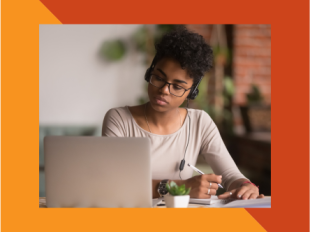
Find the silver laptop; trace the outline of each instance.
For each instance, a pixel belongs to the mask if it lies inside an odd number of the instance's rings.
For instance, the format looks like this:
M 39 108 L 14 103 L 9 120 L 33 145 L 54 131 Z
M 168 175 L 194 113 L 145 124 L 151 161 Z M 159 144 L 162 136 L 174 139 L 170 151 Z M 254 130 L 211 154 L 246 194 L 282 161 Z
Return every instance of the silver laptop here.
M 148 138 L 121 138 L 99 137 L 90 137 L 50 136 L 46 136 L 44 140 L 45 171 L 46 191 L 46 203 L 47 207 L 123 207 L 129 208 L 148 207 L 152 207 L 152 191 L 151 172 L 150 149 L 150 142 Z

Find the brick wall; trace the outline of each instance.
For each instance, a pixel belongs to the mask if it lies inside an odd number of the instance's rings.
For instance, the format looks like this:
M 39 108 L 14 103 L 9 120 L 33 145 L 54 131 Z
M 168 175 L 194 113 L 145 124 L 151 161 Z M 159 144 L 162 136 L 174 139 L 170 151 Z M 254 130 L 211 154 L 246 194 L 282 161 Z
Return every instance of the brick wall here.
M 254 84 L 258 85 L 263 95 L 265 104 L 270 104 L 271 98 L 271 26 L 269 25 L 255 24 L 249 25 L 233 25 L 233 61 L 232 65 L 233 73 L 233 77 L 236 89 L 234 100 L 235 104 L 241 105 L 246 103 L 246 95 L 251 89 L 251 85 Z M 209 44 L 210 41 L 210 37 L 212 29 L 212 25 L 194 24 L 185 25 L 190 30 L 198 33 L 202 35 Z M 213 80 L 211 79 L 209 85 L 211 89 Z M 209 89 L 209 93 L 214 93 L 215 90 Z
M 251 85 L 254 84 L 258 85 L 264 98 L 265 104 L 270 104 L 271 98 L 271 25 L 234 25 L 233 38 L 234 43 L 233 62 L 233 77 L 236 89 L 236 91 L 233 102 L 236 104 L 241 105 L 246 103 L 246 95 L 251 89 Z
M 249 93 L 253 84 L 258 86 L 264 98 L 264 103 L 269 105 L 271 102 L 271 25 L 264 25 L 254 24 L 252 25 L 234 25 L 228 29 L 233 31 L 227 34 L 227 41 L 232 53 L 232 62 L 230 72 L 225 74 L 232 76 L 235 87 L 235 93 L 233 100 L 234 124 L 241 130 L 242 122 L 241 117 L 237 105 L 242 105 L 246 104 L 246 94 Z M 185 25 L 190 30 L 199 33 L 205 38 L 206 42 L 210 44 L 210 38 L 213 25 L 192 25 Z M 209 104 L 214 104 L 215 87 L 215 80 L 211 70 L 208 86 L 208 99 Z

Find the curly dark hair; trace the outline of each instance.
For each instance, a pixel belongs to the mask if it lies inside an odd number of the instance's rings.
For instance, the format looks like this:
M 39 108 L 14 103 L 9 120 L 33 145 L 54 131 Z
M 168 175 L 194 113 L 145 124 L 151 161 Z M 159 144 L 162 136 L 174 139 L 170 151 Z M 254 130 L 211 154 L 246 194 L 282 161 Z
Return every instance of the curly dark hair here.
M 196 33 L 189 31 L 185 28 L 181 27 L 164 35 L 159 43 L 155 45 L 156 53 L 153 64 L 155 65 L 159 60 L 166 57 L 170 57 L 176 59 L 180 64 L 182 68 L 187 70 L 191 78 L 194 78 L 194 85 L 198 82 L 205 72 L 210 70 L 212 68 L 213 58 L 213 52 L 210 46 L 207 44 L 202 36 Z

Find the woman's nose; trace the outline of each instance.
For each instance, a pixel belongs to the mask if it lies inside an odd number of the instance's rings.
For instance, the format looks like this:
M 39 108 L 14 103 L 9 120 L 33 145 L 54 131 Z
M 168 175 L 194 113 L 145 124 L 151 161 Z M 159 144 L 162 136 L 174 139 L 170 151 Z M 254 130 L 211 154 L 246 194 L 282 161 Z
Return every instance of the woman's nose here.
M 167 83 L 161 88 L 160 89 L 161 92 L 166 94 L 170 94 L 169 88 L 169 84 Z

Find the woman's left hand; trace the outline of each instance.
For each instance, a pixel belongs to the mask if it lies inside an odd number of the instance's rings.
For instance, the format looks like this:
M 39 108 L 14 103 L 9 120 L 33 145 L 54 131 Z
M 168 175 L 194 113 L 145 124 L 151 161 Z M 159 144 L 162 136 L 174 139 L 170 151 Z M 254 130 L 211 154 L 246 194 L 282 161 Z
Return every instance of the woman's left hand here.
M 233 189 L 218 196 L 219 199 L 231 198 L 238 199 L 243 199 L 243 200 L 260 198 L 264 198 L 264 196 L 263 194 L 259 194 L 259 190 L 258 187 L 254 186 L 253 184 L 247 183 L 238 188 L 234 189 Z

